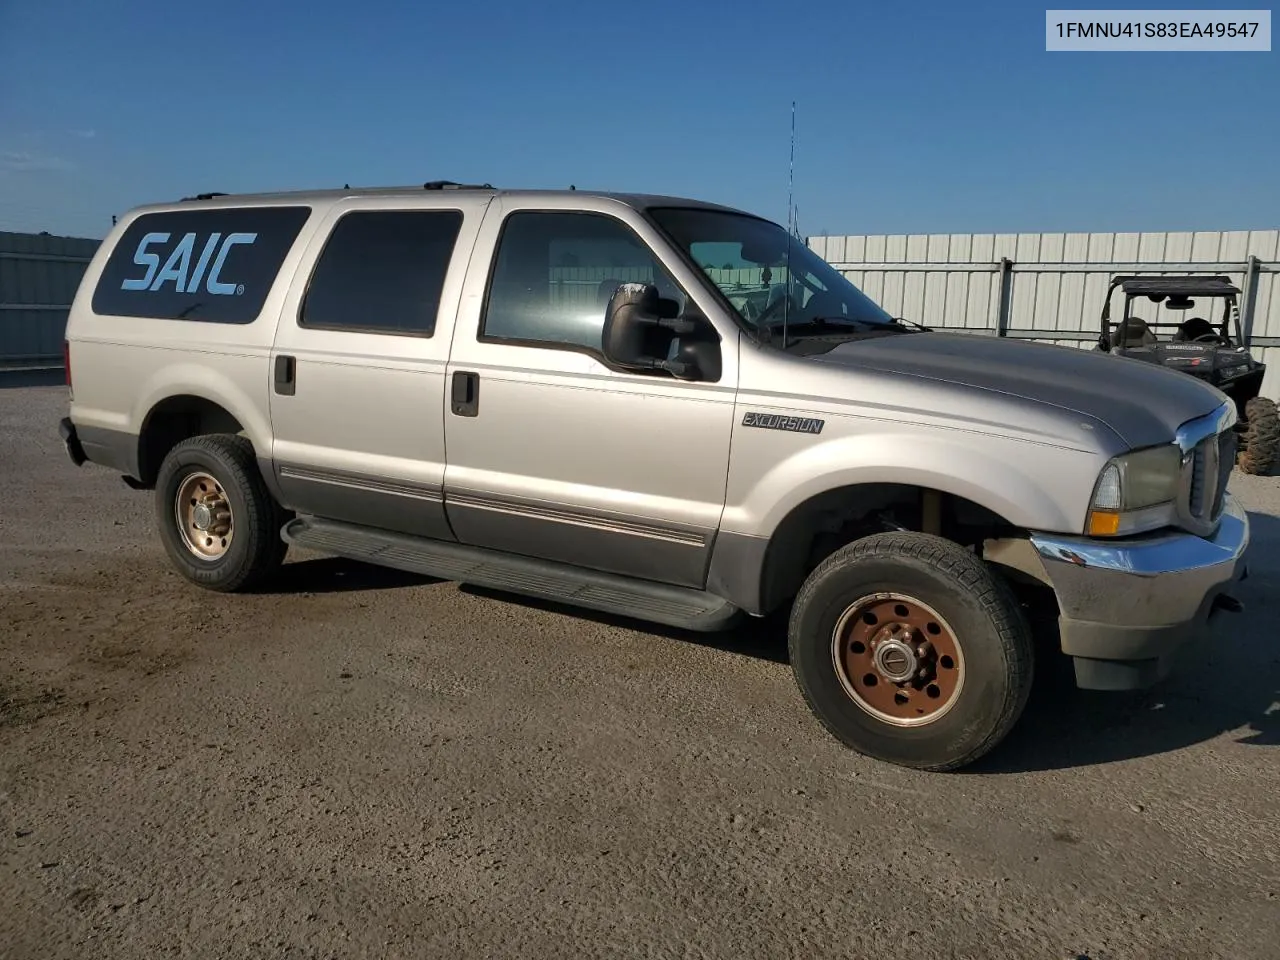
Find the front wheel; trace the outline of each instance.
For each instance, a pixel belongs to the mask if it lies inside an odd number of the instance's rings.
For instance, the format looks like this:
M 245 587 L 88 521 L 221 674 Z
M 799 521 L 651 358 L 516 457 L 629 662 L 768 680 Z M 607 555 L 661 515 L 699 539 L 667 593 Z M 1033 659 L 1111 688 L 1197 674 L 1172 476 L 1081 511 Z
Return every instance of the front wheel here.
M 812 711 L 835 737 L 858 752 L 896 764 L 934 771 L 954 770 L 971 763 L 996 746 L 1013 727 L 1026 705 L 1033 676 L 1033 644 L 1030 629 L 1013 592 L 977 556 L 942 538 L 920 533 L 887 533 L 863 538 L 833 553 L 809 576 L 796 599 L 788 631 L 791 663 L 801 690 Z
M 1237 463 L 1243 473 L 1258 475 L 1269 475 L 1280 452 L 1280 419 L 1275 402 L 1267 398 L 1256 397 L 1249 400 L 1245 407 L 1246 423 L 1241 445 L 1241 450 Z
M 202 435 L 182 441 L 171 450 L 161 463 L 156 484 L 156 512 L 161 538 L 174 565 L 187 580 L 211 590 L 229 592 L 248 589 L 263 582 L 280 567 L 287 549 L 279 533 L 285 517 L 260 476 L 250 441 L 237 435 Z

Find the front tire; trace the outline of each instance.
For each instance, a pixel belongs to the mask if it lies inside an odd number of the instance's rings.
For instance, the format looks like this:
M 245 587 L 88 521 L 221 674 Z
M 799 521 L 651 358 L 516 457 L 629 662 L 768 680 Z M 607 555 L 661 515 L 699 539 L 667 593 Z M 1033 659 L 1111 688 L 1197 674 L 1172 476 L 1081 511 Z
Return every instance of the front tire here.
M 833 553 L 808 577 L 795 601 L 789 627 L 790 658 L 797 682 L 812 711 L 837 739 L 862 754 L 900 765 L 934 771 L 953 770 L 971 764 L 1005 738 L 1024 710 L 1032 684 L 1034 653 L 1030 628 L 1012 591 L 974 554 L 940 537 L 919 533 L 887 533 L 863 538 Z
M 213 591 L 230 592 L 250 589 L 264 582 L 279 569 L 288 547 L 279 536 L 284 517 L 259 473 L 252 445 L 244 436 L 218 434 L 193 437 L 177 444 L 162 461 L 156 484 L 156 510 L 161 539 L 174 566 L 189 581 Z
M 1270 475 L 1280 449 L 1280 419 L 1275 402 L 1267 398 L 1255 397 L 1247 402 L 1245 409 L 1246 426 L 1237 463 L 1243 473 L 1256 475 Z

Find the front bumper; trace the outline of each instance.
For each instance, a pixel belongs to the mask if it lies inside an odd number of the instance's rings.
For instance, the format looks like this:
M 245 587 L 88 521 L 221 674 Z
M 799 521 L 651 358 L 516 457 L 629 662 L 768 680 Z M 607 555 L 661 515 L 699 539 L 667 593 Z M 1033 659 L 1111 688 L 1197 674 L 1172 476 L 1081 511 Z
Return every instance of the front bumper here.
M 1184 533 L 1165 533 L 1115 542 L 1050 534 L 1032 534 L 1031 539 L 1058 599 L 1062 651 L 1074 658 L 1077 686 L 1089 689 L 1135 689 L 1148 686 L 1165 676 L 1185 643 L 1204 633 L 1211 616 L 1220 608 L 1238 606 L 1229 599 L 1232 586 L 1246 575 L 1244 556 L 1249 540 L 1249 521 L 1239 503 L 1228 494 L 1219 529 L 1207 539 Z

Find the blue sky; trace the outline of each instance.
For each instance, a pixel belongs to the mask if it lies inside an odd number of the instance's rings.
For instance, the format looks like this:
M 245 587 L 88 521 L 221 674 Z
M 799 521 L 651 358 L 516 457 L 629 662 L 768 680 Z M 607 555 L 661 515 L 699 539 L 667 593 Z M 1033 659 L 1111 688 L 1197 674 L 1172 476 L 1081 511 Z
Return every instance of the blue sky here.
M 795 194 L 801 231 L 810 234 L 1095 230 L 1258 229 L 1280 226 L 1279 54 L 1052 54 L 1044 52 L 1044 6 L 1025 3 L 702 3 L 659 0 L 613 5 L 600 2 L 280 2 L 159 3 L 148 0 L 0 0 L 0 228 L 102 236 L 113 215 L 140 203 L 209 190 L 243 191 L 455 179 L 515 186 L 642 190 L 704 197 L 786 219 L 789 102 L 798 102 Z

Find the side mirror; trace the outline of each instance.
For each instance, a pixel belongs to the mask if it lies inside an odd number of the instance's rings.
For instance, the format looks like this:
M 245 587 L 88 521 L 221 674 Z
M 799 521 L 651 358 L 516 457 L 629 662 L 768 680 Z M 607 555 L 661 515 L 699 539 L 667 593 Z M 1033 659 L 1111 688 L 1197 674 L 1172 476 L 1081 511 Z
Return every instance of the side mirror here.
M 678 304 L 674 301 L 661 298 L 656 287 L 650 284 L 624 283 L 618 287 L 609 301 L 602 337 L 602 349 L 606 358 L 620 367 L 633 370 L 663 370 L 682 380 L 719 379 L 719 350 L 713 332 L 708 342 L 709 325 L 700 318 L 677 318 Z

